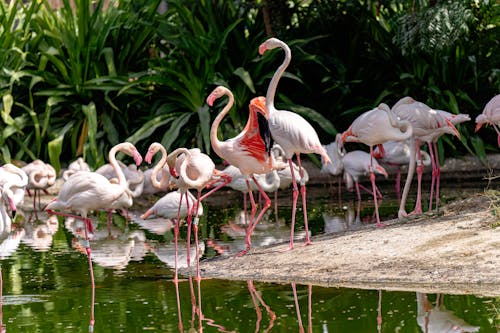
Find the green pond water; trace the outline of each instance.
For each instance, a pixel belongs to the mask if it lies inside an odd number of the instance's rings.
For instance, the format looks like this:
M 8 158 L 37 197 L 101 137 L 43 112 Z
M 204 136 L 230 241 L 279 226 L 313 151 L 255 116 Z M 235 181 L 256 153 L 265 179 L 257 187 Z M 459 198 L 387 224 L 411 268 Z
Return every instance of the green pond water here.
M 131 211 L 131 223 L 115 213 L 110 231 L 106 226 L 104 213 L 99 217 L 97 230 L 91 241 L 95 279 L 95 299 L 93 303 L 87 257 L 81 242 L 82 225 L 78 220 L 50 217 L 40 213 L 38 221 L 28 220 L 0 236 L 0 246 L 2 286 L 1 323 L 4 332 L 110 332 L 500 332 L 500 299 L 466 295 L 443 295 L 377 290 L 359 290 L 288 284 L 271 284 L 254 281 L 237 281 L 206 279 L 199 281 L 181 275 L 179 284 L 173 283 L 173 235 L 171 222 L 158 219 L 142 221 L 137 217 L 144 211 Z M 205 213 L 200 222 L 200 235 L 204 257 L 232 255 L 244 247 L 240 196 L 232 192 L 221 192 L 205 206 Z M 309 190 L 309 219 L 313 234 L 342 230 L 373 222 L 373 208 L 366 202 L 359 206 L 350 198 L 341 202 L 330 197 L 327 187 Z M 252 239 L 255 246 L 287 241 L 290 232 L 287 222 L 290 212 L 286 196 L 281 194 L 278 223 L 271 212 L 257 229 Z M 185 225 L 181 228 L 180 265 L 185 264 L 186 230 Z M 380 211 L 387 216 L 397 211 L 395 202 L 386 199 Z M 88 325 L 93 311 L 95 320 L 94 326 Z M 300 230 L 303 221 L 297 213 Z

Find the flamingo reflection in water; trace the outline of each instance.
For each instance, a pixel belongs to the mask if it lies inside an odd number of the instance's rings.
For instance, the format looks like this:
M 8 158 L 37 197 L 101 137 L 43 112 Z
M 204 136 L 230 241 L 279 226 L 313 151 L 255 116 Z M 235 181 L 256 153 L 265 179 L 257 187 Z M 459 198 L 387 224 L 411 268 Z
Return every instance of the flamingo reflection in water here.
M 250 294 L 256 311 L 257 316 L 255 332 L 261 332 L 260 328 L 260 323 L 262 319 L 262 312 L 260 308 L 259 303 L 264 307 L 270 318 L 268 325 L 262 332 L 270 332 L 274 325 L 274 321 L 277 319 L 275 312 L 271 310 L 271 309 L 264 301 L 261 295 L 256 289 L 252 280 L 248 280 L 247 283 Z
M 418 292 L 416 292 L 417 308 L 417 322 L 423 333 L 442 333 L 465 332 L 479 332 L 480 327 L 469 324 L 457 316 L 451 311 L 446 309 L 443 303 L 444 299 L 444 295 L 440 294 L 437 294 L 436 299 L 436 303 L 433 307 L 431 302 L 428 299 L 427 294 Z
M 302 319 L 299 303 L 299 299 L 297 293 L 296 283 L 292 282 L 291 284 L 293 292 L 294 299 L 297 316 L 298 323 L 299 327 L 299 331 L 300 333 L 304 333 L 305 332 L 303 324 Z M 312 333 L 312 286 L 310 283 L 308 286 L 308 333 Z

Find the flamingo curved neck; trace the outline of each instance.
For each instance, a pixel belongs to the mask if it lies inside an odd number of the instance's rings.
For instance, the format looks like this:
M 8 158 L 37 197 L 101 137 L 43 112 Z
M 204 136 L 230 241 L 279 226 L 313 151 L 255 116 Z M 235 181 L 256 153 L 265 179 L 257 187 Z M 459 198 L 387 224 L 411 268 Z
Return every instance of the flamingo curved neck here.
M 274 99 L 276 92 L 278 83 L 280 79 L 284 73 L 289 64 L 291 60 L 291 53 L 290 49 L 286 43 L 279 43 L 279 47 L 285 51 L 285 57 L 283 62 L 278 68 L 274 74 L 268 87 L 266 95 L 266 106 L 270 114 L 275 111 L 274 103 Z
M 279 187 L 280 183 L 280 179 L 278 174 L 276 170 L 273 170 L 270 174 L 262 175 L 264 176 L 260 178 L 259 184 L 264 191 L 268 192 L 273 191 Z
M 166 172 L 162 172 L 160 181 L 157 180 L 157 176 L 160 171 L 163 171 L 163 168 L 167 160 L 167 153 L 165 148 L 160 144 L 157 145 L 157 146 L 162 155 L 161 158 L 155 166 L 151 175 L 151 184 L 156 188 L 164 190 L 168 185 L 169 178 L 170 178 L 168 173 Z
M 217 155 L 218 155 L 222 158 L 225 158 L 221 154 L 221 146 L 222 142 L 217 137 L 218 128 L 223 119 L 233 106 L 234 102 L 234 97 L 230 90 L 226 90 L 224 95 L 228 96 L 228 102 L 221 112 L 217 115 L 212 124 L 210 132 L 210 138 L 212 146 Z
M 110 164 L 115 172 L 117 176 L 119 185 L 126 189 L 128 188 L 128 184 L 125 176 L 116 158 L 116 156 L 117 152 L 122 150 L 123 146 L 121 145 L 115 145 L 109 152 L 108 157 Z

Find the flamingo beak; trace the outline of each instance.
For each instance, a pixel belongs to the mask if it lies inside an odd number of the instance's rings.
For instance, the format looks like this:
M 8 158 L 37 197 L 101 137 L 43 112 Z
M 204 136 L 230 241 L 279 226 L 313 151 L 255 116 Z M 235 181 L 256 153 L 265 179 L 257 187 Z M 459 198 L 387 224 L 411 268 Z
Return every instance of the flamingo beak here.
M 340 139 L 338 144 L 339 150 L 343 148 L 344 144 L 344 143 L 348 137 L 353 135 L 351 128 L 350 126 L 346 131 L 341 134 Z
M 179 176 L 175 169 L 176 168 L 170 167 L 169 166 L 169 171 L 171 175 L 172 176 L 176 178 Z
M 135 162 L 138 167 L 142 162 L 142 160 L 143 160 L 141 155 L 138 151 L 134 151 L 133 156 Z
M 207 97 L 206 101 L 208 105 L 212 107 L 214 102 L 217 97 L 214 93 L 212 93 Z
M 267 48 L 266 46 L 266 42 L 262 43 L 259 47 L 259 54 L 262 55 L 266 52 Z
M 148 164 L 151 164 L 152 160 L 153 154 L 152 152 L 148 150 L 148 151 L 144 159 Z
M 475 132 L 479 131 L 479 130 L 483 125 L 483 123 L 477 123 L 475 128 Z
M 256 112 L 258 112 L 264 115 L 267 120 L 268 117 L 268 111 L 265 105 L 266 101 L 265 97 L 261 96 L 260 96 L 252 99 L 250 102 L 249 108 Z
M 460 134 L 456 128 L 451 122 L 449 119 L 446 119 L 446 121 L 447 125 L 451 128 L 455 136 L 460 139 Z
M 388 174 L 387 172 L 382 166 L 378 165 L 374 167 L 374 171 L 377 173 L 378 173 L 382 175 L 386 178 L 388 178 Z

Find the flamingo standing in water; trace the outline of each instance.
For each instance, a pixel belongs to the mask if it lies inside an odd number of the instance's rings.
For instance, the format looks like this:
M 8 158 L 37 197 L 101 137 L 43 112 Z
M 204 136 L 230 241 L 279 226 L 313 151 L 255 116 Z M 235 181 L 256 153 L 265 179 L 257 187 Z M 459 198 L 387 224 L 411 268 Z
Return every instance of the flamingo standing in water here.
M 199 219 L 197 207 L 199 207 L 202 201 L 207 197 L 231 181 L 231 178 L 215 168 L 215 164 L 207 154 L 202 153 L 200 149 L 196 148 L 190 149 L 182 148 L 178 148 L 168 155 L 166 162 L 169 167 L 171 176 L 177 177 L 173 181 L 175 184 L 186 197 L 186 203 L 188 207 L 188 217 L 187 221 L 188 227 L 187 241 L 188 245 L 187 258 L 187 264 L 190 265 L 190 237 L 192 221 L 191 218 L 192 213 L 189 207 L 188 197 L 187 193 L 190 188 L 197 190 L 197 198 L 196 203 L 193 208 L 195 213 L 193 230 L 195 237 L 195 243 L 197 266 L 197 279 L 200 279 L 199 266 L 198 233 L 198 225 Z M 202 190 L 217 182 L 220 178 L 224 181 L 213 188 L 202 196 L 201 194 Z M 179 201 L 179 210 L 181 205 Z M 178 223 L 175 228 L 178 229 Z
M 12 164 L 8 163 L 0 167 L 0 233 L 5 231 L 10 232 L 11 224 L 12 220 L 8 213 L 7 208 L 5 204 L 8 204 L 12 214 L 17 211 L 17 206 L 22 204 L 24 200 L 25 190 L 28 183 L 28 175 L 21 169 Z
M 412 124 L 415 140 L 418 164 L 417 169 L 417 194 L 416 205 L 413 213 L 418 214 L 422 213 L 421 198 L 421 185 L 424 166 L 422 160 L 420 147 L 423 142 L 427 142 L 429 147 L 429 152 L 431 159 L 431 164 L 434 171 L 436 168 L 436 163 L 440 163 L 436 152 L 434 152 L 434 147 L 431 143 L 445 133 L 452 134 L 460 137 L 459 133 L 450 120 L 445 118 L 437 111 L 432 109 L 424 103 L 417 101 L 407 96 L 402 98 L 392 107 L 391 111 L 398 117 L 403 120 L 409 121 Z
M 249 107 L 249 117 L 246 125 L 242 132 L 237 136 L 224 141 L 220 141 L 217 136 L 218 127 L 223 119 L 233 106 L 234 102 L 234 96 L 230 90 L 222 86 L 217 86 L 207 98 L 207 104 L 212 107 L 215 100 L 224 96 L 228 96 L 228 102 L 212 123 L 210 134 L 212 147 L 218 156 L 225 160 L 230 164 L 238 168 L 244 176 L 250 199 L 252 208 L 250 222 L 247 227 L 246 232 L 246 248 L 238 254 L 242 255 L 249 251 L 251 247 L 251 235 L 255 227 L 271 204 L 270 200 L 268 196 L 259 184 L 254 175 L 255 174 L 267 174 L 277 167 L 276 166 L 270 152 L 271 146 L 271 139 L 269 131 L 268 122 L 266 121 L 267 113 L 264 97 L 257 97 L 251 100 Z M 263 207 L 256 218 L 255 215 L 257 210 L 250 183 L 250 179 L 255 183 L 264 201 Z
M 39 208 L 36 204 L 36 199 L 38 194 L 39 207 L 40 205 L 40 191 L 46 191 L 50 186 L 54 185 L 56 178 L 56 174 L 55 170 L 51 165 L 40 160 L 34 160 L 34 161 L 21 168 L 28 176 L 28 184 L 26 188 L 29 195 L 30 194 L 30 190 L 34 190 L 33 199 L 33 209 L 36 219 L 37 217 L 37 212 Z
M 374 167 L 373 161 L 374 157 L 374 146 L 381 145 L 386 142 L 395 140 L 397 141 L 410 139 L 410 157 L 412 157 L 409 164 L 409 169 L 398 214 L 399 217 L 406 216 L 405 205 L 415 167 L 415 146 L 413 136 L 413 129 L 411 123 L 405 120 L 400 120 L 394 115 L 389 107 L 386 104 L 382 103 L 376 108 L 361 114 L 341 136 L 340 145 L 342 148 L 344 142 L 348 141 L 353 142 L 362 142 L 370 147 L 371 162 L 370 171 L 370 179 L 372 184 L 377 226 L 383 226 L 379 217 L 376 191 Z
M 301 153 L 307 154 L 314 153 L 321 155 L 323 163 L 329 163 L 330 159 L 319 139 L 318 135 L 312 125 L 301 116 L 296 113 L 285 110 L 277 110 L 274 105 L 274 99 L 278 83 L 289 64 L 291 60 L 291 51 L 287 44 L 276 38 L 270 38 L 259 46 L 259 52 L 262 56 L 266 51 L 279 47 L 285 52 L 285 58 L 274 74 L 268 87 L 266 95 L 266 106 L 268 114 L 269 129 L 273 138 L 283 149 L 285 153 L 285 158 L 288 162 L 291 170 L 293 170 L 292 161 L 292 157 L 296 155 L 301 177 L 303 180 L 303 174 L 300 157 Z M 299 192 L 296 180 L 292 171 L 293 197 L 291 232 L 289 249 L 293 249 L 294 245 L 294 233 L 296 209 L 297 201 Z M 306 237 L 304 245 L 310 244 L 310 237 L 308 227 L 306 199 L 306 188 L 305 183 L 301 181 L 301 191 Z
M 116 153 L 120 151 L 134 158 L 136 164 L 139 165 L 142 161 L 142 157 L 133 144 L 126 142 L 113 146 L 109 152 L 109 162 L 114 167 L 119 183 L 111 182 L 106 178 L 98 173 L 87 171 L 80 171 L 71 176 L 62 186 L 58 196 L 47 205 L 45 209 L 49 214 L 53 214 L 80 219 L 84 221 L 85 229 L 85 246 L 88 259 L 92 289 L 92 302 L 95 296 L 94 291 L 95 286 L 94 279 L 91 256 L 91 250 L 88 233 L 93 232 L 92 222 L 87 216 L 90 211 L 107 210 L 121 207 L 123 203 L 132 200 L 126 179 L 116 159 Z M 60 211 L 74 211 L 79 212 L 80 216 L 68 213 L 58 212 Z M 92 311 L 91 316 L 91 325 L 94 326 L 94 315 Z
M 494 128 L 498 135 L 497 139 L 497 143 L 500 148 L 500 131 L 497 124 L 500 124 L 500 93 L 491 99 L 485 106 L 481 114 L 477 116 L 475 120 L 476 124 L 475 130 L 476 132 L 484 125 L 490 125 Z

